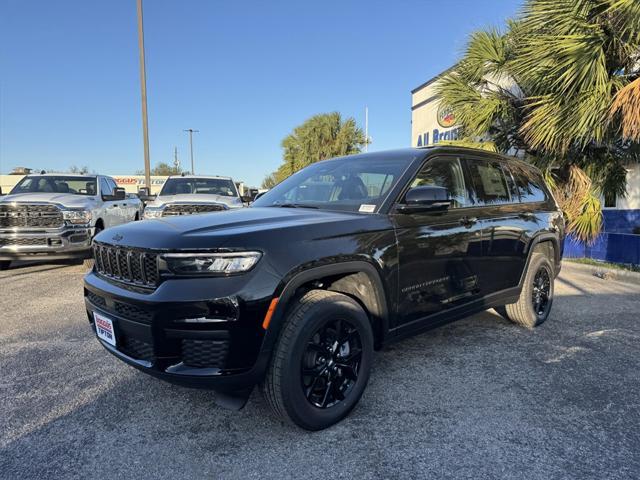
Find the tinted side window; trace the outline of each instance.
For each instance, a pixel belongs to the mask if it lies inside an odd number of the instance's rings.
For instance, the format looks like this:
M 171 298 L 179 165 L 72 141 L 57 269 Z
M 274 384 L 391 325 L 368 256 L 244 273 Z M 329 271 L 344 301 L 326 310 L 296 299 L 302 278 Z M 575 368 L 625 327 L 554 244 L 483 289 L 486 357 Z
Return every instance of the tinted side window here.
M 117 184 L 116 183 L 112 178 L 108 178 L 107 181 L 110 186 L 111 186 L 112 192 L 116 190 L 114 189 L 117 188 Z
M 520 197 L 520 201 L 524 203 L 529 202 L 541 202 L 547 200 L 547 196 L 541 185 L 543 180 L 531 170 L 519 165 L 513 164 L 508 167 L 514 178 L 518 191 Z
M 473 184 L 476 196 L 476 203 L 485 205 L 511 203 L 511 197 L 504 173 L 499 162 L 483 160 L 470 159 L 467 161 L 468 165 L 469 174 Z
M 113 190 L 111 186 L 109 184 L 103 176 L 100 180 L 101 194 L 103 196 L 108 196 L 113 195 Z
M 452 207 L 460 207 L 467 206 L 471 203 L 469 197 L 464 181 L 464 175 L 461 163 L 459 158 L 435 158 L 427 161 L 412 183 L 410 187 L 425 186 L 434 186 L 443 187 L 447 189 L 449 196 L 453 201 Z

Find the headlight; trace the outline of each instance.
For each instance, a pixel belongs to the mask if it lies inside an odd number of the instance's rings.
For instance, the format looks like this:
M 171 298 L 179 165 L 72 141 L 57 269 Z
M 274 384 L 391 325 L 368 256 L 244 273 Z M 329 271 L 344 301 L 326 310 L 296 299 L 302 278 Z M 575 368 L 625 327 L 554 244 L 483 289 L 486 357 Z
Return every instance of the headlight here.
M 177 275 L 187 275 L 226 274 L 231 274 L 249 271 L 259 260 L 262 254 L 259 252 L 234 252 L 232 253 L 186 253 L 166 254 L 162 256 L 170 272 Z
M 92 216 L 91 211 L 87 210 L 63 210 L 63 217 L 66 222 L 73 224 L 86 224 L 90 223 Z
M 163 208 L 159 207 L 148 207 L 144 209 L 143 217 L 144 219 L 148 219 L 161 217 L 163 212 Z

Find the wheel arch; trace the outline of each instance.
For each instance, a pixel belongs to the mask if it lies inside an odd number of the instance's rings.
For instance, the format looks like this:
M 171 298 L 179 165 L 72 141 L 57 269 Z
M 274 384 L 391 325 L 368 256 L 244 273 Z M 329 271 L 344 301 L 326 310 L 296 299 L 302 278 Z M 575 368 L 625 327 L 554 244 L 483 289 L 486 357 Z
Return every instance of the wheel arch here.
M 372 324 L 376 348 L 380 347 L 389 328 L 389 311 L 384 286 L 378 270 L 371 263 L 364 261 L 348 261 L 310 268 L 293 275 L 284 285 L 276 295 L 279 299 L 267 331 L 263 347 L 270 350 L 274 347 L 281 329 L 284 323 L 287 311 L 292 302 L 304 292 L 314 288 L 319 288 L 344 294 L 356 300 L 363 308 L 369 317 Z
M 557 236 L 549 232 L 541 232 L 532 238 L 527 247 L 527 259 L 519 281 L 519 287 L 522 287 L 533 253 L 537 251 L 540 251 L 548 255 L 552 253 L 553 257 L 549 259 L 552 260 L 556 269 L 556 276 L 559 272 L 560 262 L 560 254 L 561 250 Z

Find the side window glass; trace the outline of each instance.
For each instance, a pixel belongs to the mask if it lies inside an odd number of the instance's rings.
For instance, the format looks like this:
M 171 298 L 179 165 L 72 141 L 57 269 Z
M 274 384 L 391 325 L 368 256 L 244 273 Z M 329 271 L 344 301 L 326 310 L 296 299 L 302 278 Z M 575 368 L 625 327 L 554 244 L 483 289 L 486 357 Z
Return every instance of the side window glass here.
M 113 195 L 113 190 L 109 183 L 107 182 L 105 178 L 101 178 L 100 181 L 101 191 L 101 195 L 104 196 L 109 196 Z
M 519 203 L 519 192 L 516 185 L 514 178 L 509 170 L 506 165 L 502 164 L 501 166 L 504 176 L 506 180 L 507 186 L 511 199 L 511 203 Z
M 512 164 L 508 166 L 514 178 L 518 191 L 520 197 L 520 201 L 524 203 L 529 202 L 541 202 L 547 200 L 547 196 L 544 190 L 541 186 L 542 180 L 529 169 L 525 167 L 516 164 Z
M 434 186 L 443 187 L 447 189 L 449 196 L 453 201 L 452 208 L 458 208 L 470 205 L 469 195 L 464 182 L 464 175 L 461 163 L 459 158 L 435 158 L 428 161 L 418 174 L 412 183 L 410 187 L 427 186 Z
M 499 162 L 482 160 L 471 159 L 468 161 L 469 173 L 473 183 L 478 203 L 488 205 L 502 204 L 511 202 L 509 190 L 501 167 Z
M 108 183 L 111 187 L 112 192 L 114 192 L 117 187 L 117 185 L 113 179 L 112 178 L 108 178 L 107 181 Z

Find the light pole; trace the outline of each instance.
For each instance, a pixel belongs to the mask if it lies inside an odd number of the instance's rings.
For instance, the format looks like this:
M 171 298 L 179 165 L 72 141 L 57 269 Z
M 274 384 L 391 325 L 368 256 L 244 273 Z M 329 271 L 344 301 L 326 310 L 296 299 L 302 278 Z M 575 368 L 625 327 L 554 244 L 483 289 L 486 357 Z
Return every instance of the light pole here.
M 189 133 L 190 148 L 191 166 L 191 174 L 194 175 L 194 165 L 193 148 L 193 144 L 192 137 L 193 133 L 198 133 L 199 131 L 200 130 L 189 129 L 185 129 L 184 131 Z
M 146 81 L 145 56 L 144 45 L 143 17 L 142 4 L 142 0 L 137 0 L 138 39 L 139 47 L 140 74 L 141 90 L 142 112 L 143 134 L 144 153 L 145 175 L 145 185 L 150 193 L 151 182 L 150 179 L 150 163 L 149 148 L 148 129 L 147 106 Z

